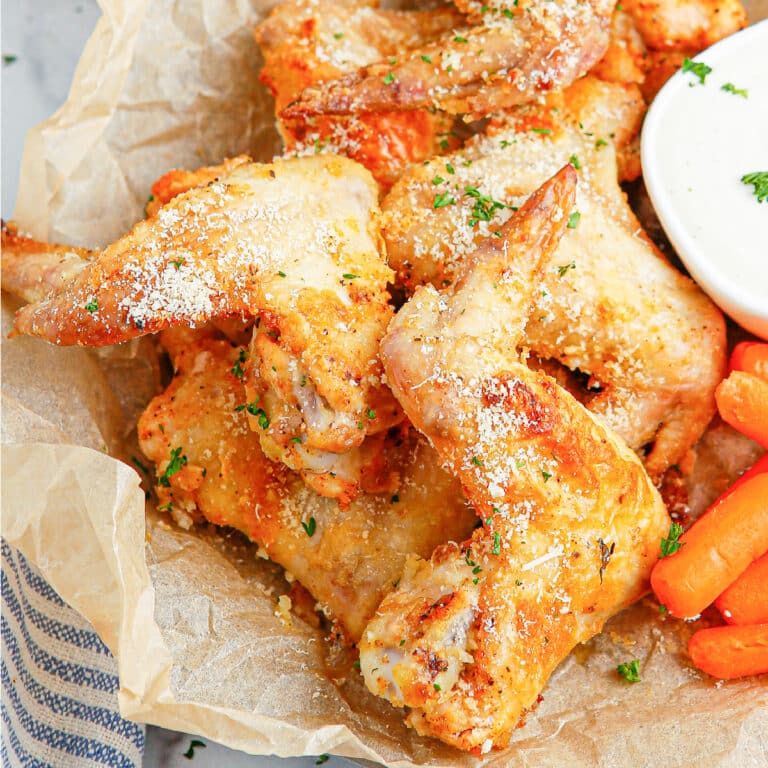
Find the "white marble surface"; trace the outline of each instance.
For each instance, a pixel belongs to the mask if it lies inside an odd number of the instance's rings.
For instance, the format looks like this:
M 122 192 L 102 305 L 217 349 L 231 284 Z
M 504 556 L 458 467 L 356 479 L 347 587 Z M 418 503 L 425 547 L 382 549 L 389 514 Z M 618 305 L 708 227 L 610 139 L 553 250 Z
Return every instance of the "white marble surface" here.
M 79 55 L 100 14 L 96 0 L 2 0 L 2 217 L 11 219 L 16 197 L 24 138 L 27 130 L 53 113 L 65 100 Z M 309 768 L 316 765 L 317 757 L 286 759 L 271 757 L 256 757 L 228 749 L 207 739 L 199 739 L 207 745 L 194 750 L 194 763 L 184 756 L 196 735 L 174 732 L 150 726 L 147 730 L 147 742 L 143 768 L 185 768 L 193 764 L 197 768 Z M 324 765 L 328 768 L 349 768 L 355 764 L 347 760 L 331 757 Z

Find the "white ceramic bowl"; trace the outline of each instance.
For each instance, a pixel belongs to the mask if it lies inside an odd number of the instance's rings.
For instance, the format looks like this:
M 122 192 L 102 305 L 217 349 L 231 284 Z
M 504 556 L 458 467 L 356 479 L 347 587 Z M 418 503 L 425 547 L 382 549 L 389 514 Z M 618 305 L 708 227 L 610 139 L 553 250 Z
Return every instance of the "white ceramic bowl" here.
M 666 83 L 650 107 L 643 127 L 641 154 L 645 185 L 666 234 L 693 277 L 720 307 L 746 329 L 768 340 L 768 199 L 759 203 L 754 187 L 740 180 L 746 174 L 768 171 L 768 19 L 726 38 L 692 59 L 711 68 L 702 84 L 697 73 L 679 71 Z

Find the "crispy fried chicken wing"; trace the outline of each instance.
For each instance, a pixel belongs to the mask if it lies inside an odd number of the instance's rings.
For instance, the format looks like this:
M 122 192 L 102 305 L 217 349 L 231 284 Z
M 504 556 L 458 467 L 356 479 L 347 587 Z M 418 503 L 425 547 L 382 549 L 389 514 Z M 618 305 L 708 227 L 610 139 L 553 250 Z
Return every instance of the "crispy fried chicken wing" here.
M 574 201 L 575 172 L 568 166 L 532 196 L 498 238 L 488 238 L 470 258 L 455 288 L 439 294 L 432 286 L 420 288 L 394 319 L 381 347 L 387 375 L 407 414 L 434 445 L 444 464 L 459 480 L 484 523 L 467 542 L 440 546 L 429 561 L 410 558 L 398 587 L 385 598 L 360 641 L 361 666 L 368 688 L 396 704 L 412 708 L 407 720 L 417 731 L 478 754 L 505 746 L 522 713 L 534 704 L 552 671 L 574 646 L 599 632 L 607 618 L 642 595 L 668 520 L 663 503 L 634 453 L 545 374 L 530 371 L 516 353 L 542 268 L 563 232 Z
M 265 62 L 260 78 L 273 94 L 278 114 L 307 87 L 320 82 L 332 81 L 367 64 L 387 58 L 446 33 L 462 21 L 461 15 L 452 6 L 442 6 L 432 10 L 403 12 L 322 0 L 292 0 L 278 4 L 254 31 Z M 319 116 L 311 118 L 278 118 L 278 127 L 285 140 L 285 155 L 333 153 L 351 157 L 369 169 L 380 184 L 388 188 L 410 163 L 421 161 L 436 151 L 436 134 L 448 132 L 450 125 L 444 115 L 423 109 L 407 114 L 396 112 Z
M 652 245 L 630 210 L 616 180 L 616 167 L 610 137 L 553 124 L 538 129 L 528 130 L 506 127 L 469 142 L 464 152 L 409 170 L 384 201 L 384 234 L 391 264 L 410 289 L 427 282 L 439 287 L 452 282 L 481 239 L 496 232 L 510 212 L 506 204 L 516 205 L 566 161 L 579 165 L 580 181 L 574 211 L 567 212 L 573 228 L 548 258 L 525 331 L 526 342 L 539 357 L 551 358 L 590 377 L 588 407 L 638 451 L 651 445 L 644 462 L 652 477 L 659 477 L 667 467 L 682 460 L 714 414 L 714 390 L 722 375 L 726 351 L 725 328 L 721 313 L 691 280 L 678 273 Z M 446 162 L 455 172 L 445 173 Z
M 361 444 L 366 435 L 381 433 L 403 418 L 400 410 L 382 380 L 377 347 L 392 314 L 386 285 L 392 274 L 381 257 L 376 184 L 366 170 L 348 159 L 325 156 L 239 166 L 213 183 L 180 194 L 102 253 L 55 293 L 18 311 L 16 329 L 61 344 L 104 345 L 177 325 L 199 325 L 211 320 L 259 318 L 251 361 L 238 361 L 240 376 L 248 375 L 250 403 L 260 400 L 263 417 L 254 423 L 272 457 L 287 462 L 292 468 L 327 474 L 328 454 L 347 453 Z M 302 465 L 294 463 L 293 439 L 302 441 Z
M 2 222 L 2 289 L 27 302 L 39 301 L 52 291 L 61 287 L 84 269 L 98 253 L 87 249 L 39 242 L 20 234 L 14 224 Z
M 401 53 L 397 57 L 362 67 L 357 72 L 321 86 L 310 86 L 303 91 L 301 98 L 283 111 L 283 118 L 294 118 L 315 115 L 407 110 L 430 107 L 477 116 L 509 106 L 529 101 L 545 92 L 562 87 L 588 71 L 604 54 L 608 41 L 608 30 L 613 4 L 604 0 L 525 0 L 491 7 L 477 0 L 467 0 L 456 5 L 466 16 L 465 22 L 440 39 Z
M 241 350 L 222 340 L 187 336 L 184 346 L 171 344 L 177 373 L 167 389 L 149 404 L 138 425 L 141 449 L 157 468 L 157 490 L 161 507 L 168 510 L 184 527 L 204 520 L 238 529 L 256 542 L 271 559 L 283 566 L 307 588 L 329 616 L 339 621 L 354 641 L 382 598 L 401 573 L 407 553 L 427 556 L 437 544 L 469 535 L 477 517 L 464 502 L 459 485 L 439 468 L 434 451 L 410 429 L 399 430 L 380 445 L 378 461 L 383 470 L 396 469 L 395 490 L 383 496 L 362 495 L 344 510 L 335 500 L 317 496 L 285 467 L 267 460 L 247 422 L 243 384 L 232 372 Z

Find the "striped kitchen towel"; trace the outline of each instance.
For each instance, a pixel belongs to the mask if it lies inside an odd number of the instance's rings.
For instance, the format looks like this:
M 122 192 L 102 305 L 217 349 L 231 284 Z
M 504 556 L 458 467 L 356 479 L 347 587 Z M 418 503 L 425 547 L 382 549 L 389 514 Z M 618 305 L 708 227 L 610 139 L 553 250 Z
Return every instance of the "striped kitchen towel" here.
M 144 726 L 124 720 L 119 714 L 117 701 L 118 681 L 116 662 L 90 625 L 64 602 L 33 566 L 16 550 L 2 541 L 2 767 L 77 768 L 115 767 L 134 768 L 141 766 L 144 743 Z

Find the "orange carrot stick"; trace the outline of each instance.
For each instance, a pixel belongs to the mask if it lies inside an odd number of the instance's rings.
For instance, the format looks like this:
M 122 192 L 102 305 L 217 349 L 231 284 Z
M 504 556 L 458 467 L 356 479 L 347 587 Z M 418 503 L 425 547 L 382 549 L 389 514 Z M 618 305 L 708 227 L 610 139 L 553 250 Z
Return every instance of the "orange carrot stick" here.
M 752 374 L 734 370 L 726 379 L 720 382 L 715 393 L 716 403 L 721 416 L 725 421 L 764 447 L 768 448 L 768 382 Z
M 757 342 L 741 342 L 735 346 L 730 359 L 730 369 L 742 371 L 755 375 L 768 382 L 768 344 Z
M 657 562 L 651 574 L 651 585 L 661 603 L 675 616 L 690 617 L 697 615 L 712 602 L 745 571 L 752 562 L 768 551 L 768 473 L 763 473 L 747 480 L 734 492 L 727 492 L 679 538 L 682 548 Z
M 688 647 L 689 654 L 695 666 L 708 674 L 721 679 L 729 679 L 743 676 L 768 672 L 768 624 L 745 626 L 727 626 L 715 627 L 698 631 L 691 637 Z
M 733 625 L 768 624 L 768 552 L 755 561 L 715 600 L 715 604 L 726 622 Z

